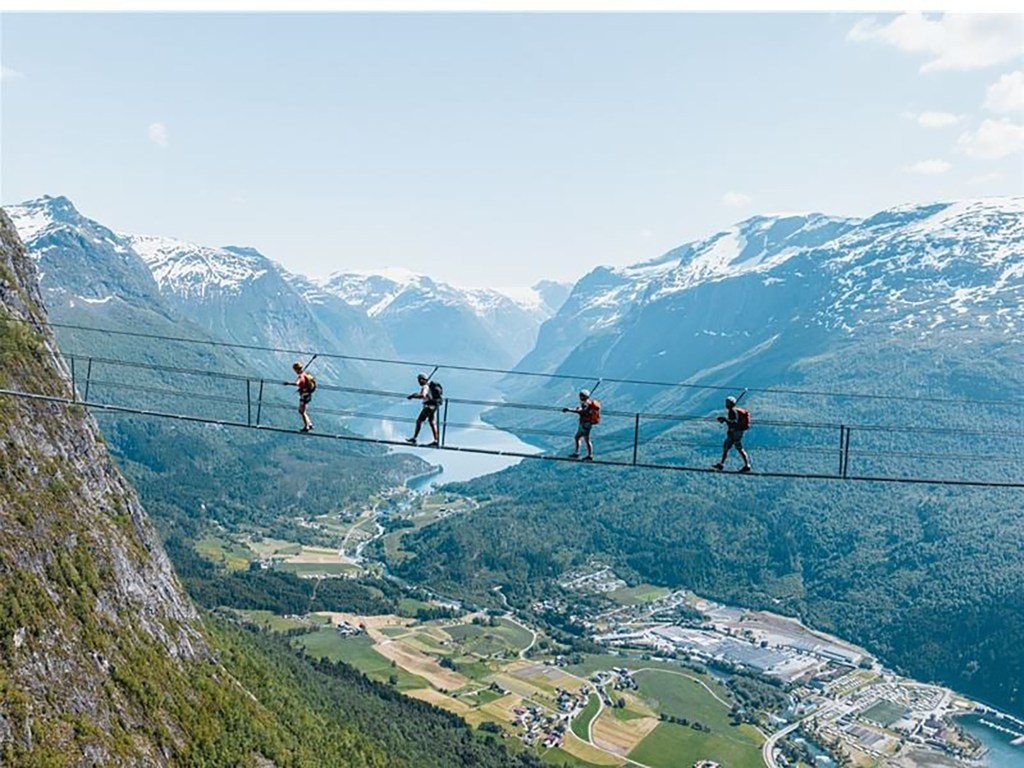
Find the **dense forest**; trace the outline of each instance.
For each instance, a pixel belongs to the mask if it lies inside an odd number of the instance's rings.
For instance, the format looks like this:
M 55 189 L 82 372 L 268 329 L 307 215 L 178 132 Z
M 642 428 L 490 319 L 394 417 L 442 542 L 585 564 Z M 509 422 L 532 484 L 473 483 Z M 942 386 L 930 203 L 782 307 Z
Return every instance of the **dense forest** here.
M 798 616 L 812 625 L 865 645 L 891 666 L 920 679 L 940 681 L 989 703 L 1024 714 L 1024 541 L 1024 506 L 1017 491 L 906 485 L 881 489 L 877 484 L 808 481 L 674 473 L 593 466 L 527 464 L 454 488 L 493 499 L 474 515 L 454 517 L 405 537 L 402 547 L 417 554 L 394 567 L 400 576 L 493 601 L 489 589 L 500 583 L 509 601 L 521 605 L 545 595 L 559 575 L 598 554 L 628 580 L 685 588 L 724 601 Z

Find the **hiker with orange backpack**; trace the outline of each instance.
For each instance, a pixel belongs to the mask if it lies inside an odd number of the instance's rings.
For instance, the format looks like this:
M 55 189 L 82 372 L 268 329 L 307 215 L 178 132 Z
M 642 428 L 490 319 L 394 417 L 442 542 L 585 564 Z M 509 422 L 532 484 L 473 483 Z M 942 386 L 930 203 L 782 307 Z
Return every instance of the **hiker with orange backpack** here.
M 308 362 L 305 367 L 301 362 L 294 362 L 293 369 L 298 377 L 294 383 L 298 390 L 299 398 L 299 402 L 298 411 L 303 420 L 304 425 L 300 432 L 308 432 L 313 430 L 313 424 L 307 412 L 307 407 L 311 400 L 317 385 L 314 377 L 304 369 L 310 364 Z
M 586 461 L 593 461 L 593 443 L 590 435 L 592 427 L 600 422 L 600 413 L 601 405 L 599 401 L 592 398 L 590 390 L 584 389 L 579 392 L 580 405 L 576 408 L 562 408 L 563 413 L 576 413 L 579 417 L 579 425 L 574 437 L 575 445 L 573 453 L 569 454 L 569 458 L 576 459 L 580 457 L 579 451 L 581 438 L 586 443 L 587 453 L 581 460 Z
M 745 473 L 752 471 L 749 456 L 742 446 L 742 439 L 745 432 L 750 426 L 750 411 L 737 406 L 737 398 L 729 395 L 725 401 L 727 416 L 717 416 L 717 422 L 727 424 L 727 434 L 723 446 L 722 455 L 719 463 L 714 464 L 713 468 L 720 471 L 724 469 L 724 465 L 730 448 L 735 447 L 744 461 L 744 466 L 738 471 Z

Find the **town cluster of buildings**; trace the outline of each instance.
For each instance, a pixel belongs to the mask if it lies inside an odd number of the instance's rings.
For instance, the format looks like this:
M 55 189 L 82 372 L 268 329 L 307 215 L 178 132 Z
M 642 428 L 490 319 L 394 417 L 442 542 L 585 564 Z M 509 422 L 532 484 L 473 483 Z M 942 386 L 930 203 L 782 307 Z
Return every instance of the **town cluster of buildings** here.
M 613 667 L 611 671 L 603 670 L 594 673 L 590 679 L 594 685 L 597 693 L 601 698 L 605 706 L 615 706 L 608 691 L 638 690 L 638 685 L 630 669 L 619 667 Z
M 335 626 L 338 634 L 343 637 L 356 636 L 361 634 L 365 631 L 362 627 L 354 625 L 343 619 L 338 619 Z
M 577 692 L 567 690 L 557 686 L 555 690 L 556 698 L 556 704 L 560 713 L 568 714 L 571 719 L 586 706 L 591 688 L 589 684 L 583 684 Z
M 611 568 L 606 566 L 595 566 L 582 572 L 571 572 L 563 576 L 558 585 L 564 589 L 576 591 L 606 593 L 627 587 L 627 583 L 623 579 L 619 578 Z
M 531 746 L 538 744 L 546 748 L 559 747 L 563 742 L 572 714 L 563 712 L 555 714 L 547 714 L 539 707 L 534 705 L 514 707 L 513 712 L 514 716 L 513 724 L 524 728 L 523 741 L 526 745 Z

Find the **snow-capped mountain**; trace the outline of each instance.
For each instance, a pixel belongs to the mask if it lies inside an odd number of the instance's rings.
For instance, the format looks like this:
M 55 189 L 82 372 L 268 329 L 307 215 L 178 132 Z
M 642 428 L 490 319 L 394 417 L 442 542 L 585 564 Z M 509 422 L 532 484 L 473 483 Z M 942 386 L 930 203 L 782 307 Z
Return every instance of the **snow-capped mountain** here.
M 906 382 L 929 380 L 932 390 L 968 396 L 1005 390 L 1009 382 L 966 374 L 967 369 L 1011 371 L 1019 391 L 1024 376 L 1024 197 L 894 207 L 863 220 L 813 214 L 757 216 L 701 241 L 687 244 L 651 261 L 618 269 L 598 268 L 579 281 L 559 312 L 542 326 L 535 349 L 520 362 L 520 370 L 704 384 L 764 386 L 822 380 L 860 382 L 867 391 L 885 391 Z M 663 391 L 641 386 L 605 385 L 603 397 L 626 407 L 675 407 Z M 946 372 L 917 367 L 910 359 L 934 360 L 937 349 L 947 361 L 959 360 Z M 882 361 L 897 356 L 901 376 L 878 376 Z M 532 395 L 550 399 L 561 384 L 542 385 Z M 517 378 L 515 387 L 530 386 Z
M 257 251 L 234 248 L 212 248 L 166 237 L 123 234 L 121 236 L 145 261 L 163 293 L 185 300 L 209 301 L 221 296 L 237 296 L 249 284 L 267 275 L 275 267 Z
M 181 311 L 205 328 L 215 338 L 261 347 L 331 351 L 352 355 L 368 354 L 389 355 L 394 352 L 382 327 L 363 313 L 327 296 L 307 295 L 308 281 L 291 273 L 255 249 L 230 246 L 215 248 L 169 238 L 124 234 L 123 238 L 145 260 L 165 297 Z M 368 380 L 365 366 L 325 356 L 317 365 L 327 380 L 360 383 Z M 286 356 L 253 352 L 249 355 L 270 370 L 281 369 L 289 376 Z
M 401 269 L 389 269 L 378 273 L 356 272 L 337 272 L 317 282 L 319 289 L 363 310 L 386 327 L 399 354 L 405 356 L 435 358 L 455 363 L 502 367 L 513 364 L 534 345 L 538 328 L 557 309 L 547 302 L 558 298 L 557 288 L 544 287 L 546 294 L 537 289 L 519 289 L 459 288 Z
M 388 270 L 382 274 L 340 273 L 319 282 L 291 273 L 252 247 L 212 247 L 169 237 L 115 232 L 80 214 L 66 197 L 45 197 L 8 208 L 11 216 L 42 272 L 42 285 L 48 301 L 121 324 L 142 322 L 125 313 L 111 314 L 112 307 L 131 301 L 137 310 L 157 312 L 167 319 L 177 318 L 198 328 L 211 338 L 256 347 L 318 350 L 352 356 L 408 359 L 504 368 L 513 364 L 533 346 L 540 323 L 552 315 L 568 287 L 555 283 L 540 284 L 534 289 L 459 289 L 403 270 Z M 397 372 L 322 355 L 317 364 L 327 382 L 391 384 Z M 288 376 L 290 356 L 250 350 L 244 354 L 257 368 Z
M 824 324 L 839 322 L 849 331 L 870 323 L 884 323 L 894 332 L 905 330 L 912 336 L 924 337 L 949 330 L 990 329 L 1007 337 L 1007 342 L 1019 345 L 1024 329 L 1024 197 L 894 208 L 877 214 L 823 248 L 826 270 L 833 278 L 834 287 L 816 318 Z
M 46 196 L 22 204 L 4 207 L 36 262 L 40 275 L 40 284 L 50 310 L 60 316 L 64 310 L 73 308 L 86 309 L 90 306 L 129 303 L 166 314 L 168 308 L 161 298 L 159 288 L 146 265 L 123 238 L 104 226 L 81 215 L 67 198 Z

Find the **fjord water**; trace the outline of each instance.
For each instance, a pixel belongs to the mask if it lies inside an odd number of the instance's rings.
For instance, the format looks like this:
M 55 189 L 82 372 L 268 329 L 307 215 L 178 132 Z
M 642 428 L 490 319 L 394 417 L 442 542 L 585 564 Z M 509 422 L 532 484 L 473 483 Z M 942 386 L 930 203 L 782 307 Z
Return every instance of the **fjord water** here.
M 983 759 L 982 764 L 988 768 L 1024 768 L 1024 746 L 1016 746 L 1010 743 L 1012 737 L 997 731 L 981 723 L 977 717 L 968 715 L 958 719 L 958 723 L 973 736 L 977 738 L 988 748 L 988 752 Z
M 451 402 L 448 411 L 448 425 L 443 434 L 445 451 L 409 446 L 393 447 L 391 451 L 416 455 L 433 465 L 442 469 L 410 479 L 407 484 L 412 489 L 422 492 L 449 482 L 463 481 L 502 470 L 521 462 L 522 456 L 504 456 L 455 450 L 459 448 L 481 449 L 518 454 L 536 454 L 543 450 L 519 439 L 516 435 L 483 422 L 480 415 L 486 406 L 461 402 Z M 400 441 L 411 435 L 413 427 L 408 421 L 418 413 L 419 403 L 410 403 L 400 413 L 404 421 L 362 421 L 359 430 L 365 434 L 384 439 Z M 419 436 L 419 444 L 424 445 L 432 440 L 429 428 L 425 423 Z M 493 400 L 497 398 L 497 392 L 473 392 L 474 399 Z M 566 422 L 566 450 L 570 447 L 574 424 Z

